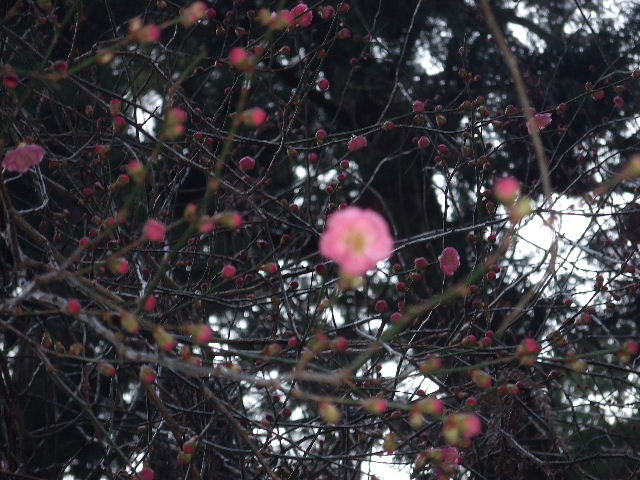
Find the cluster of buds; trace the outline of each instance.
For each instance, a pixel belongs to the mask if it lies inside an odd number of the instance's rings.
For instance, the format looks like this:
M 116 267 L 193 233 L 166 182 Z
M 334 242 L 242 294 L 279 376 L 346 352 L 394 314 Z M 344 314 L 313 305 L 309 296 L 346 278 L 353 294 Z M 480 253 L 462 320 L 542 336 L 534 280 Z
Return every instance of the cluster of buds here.
M 294 24 L 294 16 L 289 10 L 281 10 L 278 12 L 273 12 L 265 8 L 263 8 L 258 11 L 258 19 L 263 25 L 273 30 L 280 30 L 288 28 Z
M 442 415 L 444 411 L 444 403 L 432 395 L 413 404 L 409 414 L 409 424 L 415 429 L 422 428 L 425 424 L 425 415 L 434 416 Z
M 186 129 L 185 125 L 184 125 L 187 119 L 187 113 L 183 109 L 179 108 L 171 108 L 167 113 L 165 122 L 164 135 L 168 138 L 173 140 L 183 135 Z
M 481 433 L 482 427 L 480 419 L 474 414 L 457 413 L 448 416 L 444 423 L 443 430 L 443 434 L 446 442 L 453 445 L 465 448 L 469 446 L 471 438 Z
M 132 39 L 141 43 L 156 43 L 160 40 L 161 32 L 160 28 L 157 25 L 153 24 L 144 25 L 143 21 L 140 17 L 136 17 L 129 22 L 129 33 Z
M 525 338 L 518 346 L 516 350 L 516 355 L 521 365 L 530 366 L 534 365 L 536 361 L 537 357 L 541 351 L 541 346 L 537 343 L 535 339 L 531 338 Z
M 199 21 L 204 18 L 206 14 L 208 9 L 205 3 L 200 1 L 196 1 L 189 6 L 182 10 L 180 18 L 180 23 L 185 27 L 190 27 L 194 25 Z
M 433 449 L 428 449 L 420 455 L 416 461 L 416 467 L 420 469 L 425 467 L 427 461 L 435 467 L 436 477 L 440 480 L 448 480 L 455 473 L 462 461 L 462 457 L 456 447 L 446 447 L 445 448 Z

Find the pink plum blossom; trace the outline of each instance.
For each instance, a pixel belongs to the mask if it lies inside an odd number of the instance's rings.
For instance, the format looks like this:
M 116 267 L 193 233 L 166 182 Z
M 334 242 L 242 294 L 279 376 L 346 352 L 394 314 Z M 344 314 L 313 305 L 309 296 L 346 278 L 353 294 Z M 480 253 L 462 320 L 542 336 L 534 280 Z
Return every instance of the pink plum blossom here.
M 552 113 L 534 113 L 532 120 L 527 123 L 527 128 L 529 133 L 531 134 L 535 131 L 540 131 L 547 127 L 552 121 Z
M 521 190 L 520 182 L 515 177 L 509 176 L 496 180 L 494 188 L 494 192 L 496 199 L 505 204 L 509 205 L 513 204 Z
M 351 206 L 330 215 L 327 222 L 327 227 L 320 239 L 320 252 L 323 256 L 336 262 L 345 274 L 352 276 L 360 275 L 375 268 L 377 263 L 390 257 L 392 253 L 394 242 L 387 223 L 381 215 L 372 210 Z
M 290 10 L 290 12 L 294 18 L 295 25 L 301 27 L 305 28 L 310 26 L 312 22 L 313 17 L 313 13 L 305 3 L 300 3 Z
M 28 145 L 22 145 L 6 153 L 2 162 L 2 165 L 7 171 L 23 173 L 36 166 L 41 163 L 46 151 L 41 146 L 33 144 Z
M 445 276 L 453 276 L 457 270 L 460 266 L 460 257 L 458 252 L 455 248 L 451 247 L 446 247 L 442 252 L 439 258 L 440 266 Z

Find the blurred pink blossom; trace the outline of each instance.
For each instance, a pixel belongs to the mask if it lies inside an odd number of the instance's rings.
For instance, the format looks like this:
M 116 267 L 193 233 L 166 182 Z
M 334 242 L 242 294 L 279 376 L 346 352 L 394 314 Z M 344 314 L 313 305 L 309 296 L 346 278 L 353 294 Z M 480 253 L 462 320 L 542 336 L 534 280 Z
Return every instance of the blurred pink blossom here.
M 375 211 L 352 206 L 336 212 L 329 216 L 326 229 L 320 240 L 320 251 L 323 256 L 337 262 L 345 274 L 355 276 L 363 274 L 367 271 L 375 268 L 377 263 L 390 257 L 392 253 L 394 242 L 387 223 L 383 217 Z
M 22 145 L 6 153 L 1 165 L 9 171 L 23 173 L 27 171 L 31 168 L 41 163 L 46 152 L 41 146 L 33 144 Z
M 514 177 L 508 176 L 496 180 L 494 187 L 494 192 L 496 199 L 505 204 L 510 205 L 516 200 L 521 188 L 520 182 Z
M 145 238 L 154 242 L 160 242 L 164 241 L 165 236 L 166 232 L 166 226 L 161 222 L 157 220 L 151 219 L 146 222 L 144 229 L 144 234 Z
M 532 120 L 527 124 L 528 131 L 531 135 L 535 130 L 540 131 L 547 127 L 552 121 L 552 113 L 535 113 Z
M 313 13 L 305 3 L 300 3 L 290 10 L 291 15 L 294 17 L 294 22 L 296 26 L 303 27 L 308 27 L 311 25 L 313 17 Z
M 445 276 L 453 276 L 457 270 L 460 266 L 460 257 L 458 252 L 455 248 L 451 247 L 446 247 L 442 252 L 439 258 L 440 266 Z

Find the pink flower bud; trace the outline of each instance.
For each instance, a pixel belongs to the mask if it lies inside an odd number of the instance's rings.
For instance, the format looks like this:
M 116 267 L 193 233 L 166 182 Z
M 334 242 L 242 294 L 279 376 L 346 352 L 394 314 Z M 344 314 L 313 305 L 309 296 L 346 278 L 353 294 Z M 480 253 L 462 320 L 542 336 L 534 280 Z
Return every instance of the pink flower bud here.
M 350 152 L 354 152 L 367 147 L 368 143 L 365 136 L 359 136 L 351 139 L 348 143 L 348 149 Z
M 380 314 L 388 312 L 389 308 L 388 303 L 384 300 L 378 300 L 375 305 L 375 311 Z
M 256 61 L 255 57 L 244 48 L 242 47 L 235 47 L 230 50 L 229 56 L 229 63 L 235 68 L 241 71 L 248 72 L 253 70 L 255 66 Z
M 98 363 L 98 367 L 101 374 L 105 376 L 111 377 L 115 376 L 116 372 L 116 370 L 114 366 L 110 363 L 106 361 L 99 361 Z
M 244 156 L 246 157 L 241 158 L 239 162 L 239 166 L 240 168 L 243 172 L 247 172 L 253 170 L 255 167 L 255 162 L 254 158 L 249 156 Z
M 295 26 L 305 28 L 310 26 L 312 22 L 313 18 L 313 13 L 305 3 L 300 3 L 290 10 L 290 12 L 293 17 L 293 21 Z
M 148 366 L 144 365 L 140 369 L 139 374 L 139 378 L 142 383 L 151 384 L 156 380 L 157 376 L 156 372 Z
M 514 177 L 508 176 L 510 177 L 504 177 L 496 180 L 494 187 L 494 194 L 497 200 L 506 205 L 512 205 L 515 201 L 520 192 L 521 187 L 519 181 Z
M 418 147 L 421 149 L 425 149 L 429 147 L 431 143 L 430 142 L 429 138 L 426 136 L 422 136 L 418 138 L 417 143 Z
M 244 111 L 241 115 L 241 122 L 245 125 L 249 127 L 257 127 L 262 125 L 265 121 L 267 117 L 267 114 L 262 108 L 256 107 Z
M 155 326 L 153 333 L 155 341 L 160 349 L 165 352 L 169 352 L 175 349 L 177 343 L 173 336 L 167 332 L 164 328 L 160 326 Z
M 166 227 L 163 223 L 159 221 L 154 219 L 149 219 L 146 223 L 144 227 L 144 237 L 149 240 L 155 242 L 163 242 L 165 238 L 166 231 Z
M 442 415 L 444 411 L 444 403 L 440 400 L 433 396 L 431 396 L 421 400 L 417 403 L 417 407 L 421 413 L 426 415 L 435 416 Z
M 227 228 L 236 229 L 240 228 L 243 225 L 244 221 L 241 215 L 236 212 L 225 212 L 215 216 L 214 220 L 216 224 Z
M 330 5 L 322 7 L 322 8 L 320 12 L 320 15 L 323 20 L 328 20 L 332 19 L 335 15 L 336 13 L 334 7 Z
M 324 141 L 327 137 L 328 135 L 325 129 L 320 129 L 316 132 L 315 137 L 318 142 L 320 142 Z
M 347 350 L 349 346 L 349 344 L 348 340 L 344 337 L 341 336 L 336 338 L 332 341 L 332 348 L 337 351 L 339 352 L 343 352 Z
M 5 64 L 1 73 L 0 71 L 0 76 L 2 77 L 3 83 L 7 89 L 11 89 L 12 90 L 18 87 L 20 81 L 18 76 L 10 65 Z
M 153 311 L 155 309 L 157 302 L 157 298 L 153 295 L 149 295 L 151 296 L 148 296 L 144 303 L 143 307 L 144 311 L 149 312 Z
M 197 436 L 193 436 L 195 437 L 192 437 L 183 444 L 182 449 L 183 452 L 190 455 L 194 454 L 199 440 Z
M 140 470 L 135 478 L 135 480 L 154 480 L 155 476 L 155 473 L 153 469 L 149 467 L 145 467 Z
M 113 274 L 121 275 L 125 275 L 129 272 L 130 268 L 129 262 L 125 259 L 121 258 L 115 258 L 108 261 L 108 266 Z
M 532 366 L 536 361 L 537 356 L 541 351 L 541 346 L 537 343 L 535 339 L 531 338 L 525 338 L 518 346 L 516 350 L 516 355 L 521 365 Z
M 324 78 L 317 82 L 317 85 L 320 90 L 325 91 L 329 88 L 330 84 L 328 79 Z
M 414 265 L 417 270 L 425 270 L 427 269 L 429 264 L 425 257 L 419 257 L 414 260 Z
M 422 113 L 425 111 L 425 107 L 424 102 L 423 102 L 419 100 L 415 100 L 412 106 L 413 113 Z
M 127 312 L 123 312 L 120 317 L 120 324 L 123 330 L 130 334 L 138 334 L 140 330 L 140 326 L 137 317 L 133 313 Z
M 236 267 L 230 264 L 228 264 L 223 267 L 222 272 L 223 277 L 227 279 L 231 279 L 235 277 L 237 273 L 237 271 Z
M 376 397 L 365 400 L 361 400 L 361 405 L 364 410 L 375 415 L 382 415 L 387 411 L 388 407 L 388 403 L 385 399 Z
M 194 324 L 190 324 L 185 327 L 185 329 L 193 338 L 196 343 L 200 345 L 205 345 L 211 342 L 213 338 L 213 333 L 211 329 L 208 325 Z
M 470 372 L 471 380 L 479 387 L 483 389 L 491 388 L 493 381 L 489 374 L 481 370 L 475 369 Z
M 277 273 L 278 269 L 278 268 L 277 264 L 273 263 L 269 263 L 261 266 L 260 269 L 261 270 L 265 273 L 271 275 Z
M 70 299 L 65 308 L 66 312 L 71 315 L 74 316 L 78 315 L 81 312 L 82 308 L 81 303 L 76 299 Z

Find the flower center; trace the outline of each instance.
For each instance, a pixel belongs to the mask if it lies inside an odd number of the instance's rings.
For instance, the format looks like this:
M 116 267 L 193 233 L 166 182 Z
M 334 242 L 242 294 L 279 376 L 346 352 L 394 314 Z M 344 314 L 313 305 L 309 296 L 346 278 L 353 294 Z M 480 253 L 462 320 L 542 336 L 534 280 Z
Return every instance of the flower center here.
M 367 244 L 365 235 L 361 232 L 356 230 L 351 232 L 347 233 L 345 240 L 347 246 L 353 253 L 360 254 L 364 252 Z

